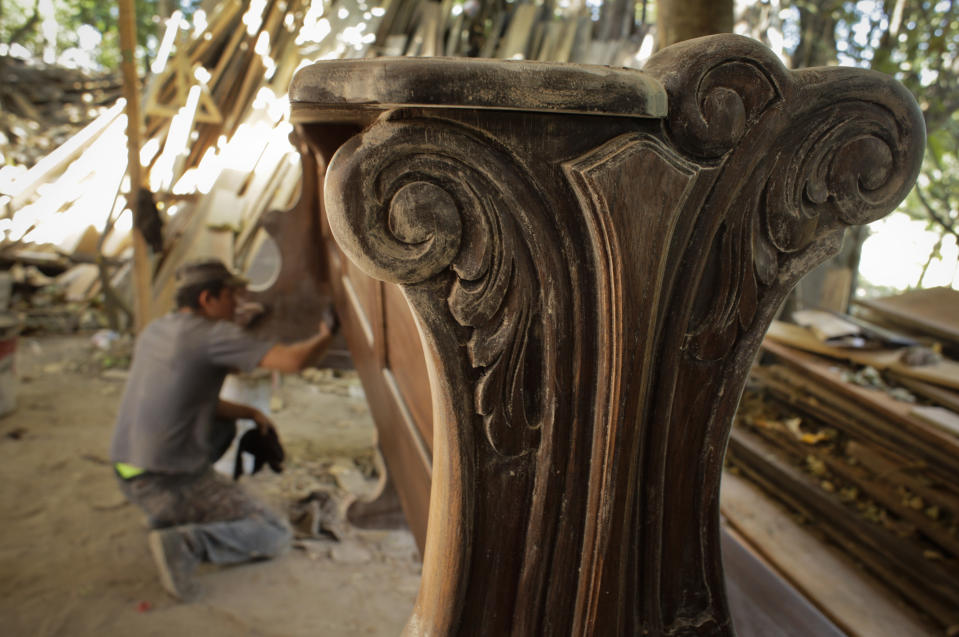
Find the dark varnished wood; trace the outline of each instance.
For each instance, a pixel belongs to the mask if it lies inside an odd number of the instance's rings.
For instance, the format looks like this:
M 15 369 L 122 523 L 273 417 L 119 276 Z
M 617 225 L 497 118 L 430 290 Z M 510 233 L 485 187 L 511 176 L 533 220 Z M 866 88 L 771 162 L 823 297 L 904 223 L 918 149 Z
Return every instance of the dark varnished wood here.
M 454 60 L 361 60 L 320 63 L 297 74 L 290 92 L 297 126 L 314 151 L 323 180 L 321 212 L 337 245 L 324 233 L 332 286 L 380 431 L 381 444 L 413 531 L 422 533 L 424 486 L 432 479 L 421 591 L 407 629 L 409 635 L 732 635 L 723 575 L 718 512 L 718 489 L 730 422 L 758 344 L 781 300 L 802 275 L 837 250 L 845 227 L 877 219 L 897 206 L 915 180 L 924 140 L 922 120 L 912 97 L 894 81 L 874 73 L 840 68 L 789 72 L 761 44 L 728 34 L 695 40 L 664 49 L 642 71 Z M 432 400 L 431 428 L 422 412 L 424 367 Z M 563 91 L 547 91 L 554 78 L 561 78 Z M 399 290 L 413 314 L 404 317 Z M 424 357 L 415 357 L 414 330 Z

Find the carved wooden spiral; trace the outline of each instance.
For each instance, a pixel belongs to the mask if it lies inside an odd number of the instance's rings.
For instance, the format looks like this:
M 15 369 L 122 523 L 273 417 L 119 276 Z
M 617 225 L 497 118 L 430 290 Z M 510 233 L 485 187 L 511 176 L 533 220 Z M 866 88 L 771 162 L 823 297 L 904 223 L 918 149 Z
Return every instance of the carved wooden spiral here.
M 857 69 L 823 68 L 789 72 L 769 50 L 748 38 L 726 36 L 693 40 L 672 47 L 653 57 L 645 69 L 662 80 L 670 99 L 670 113 L 664 124 L 666 134 L 692 159 L 718 166 L 717 185 L 706 204 L 714 212 L 709 251 L 711 264 L 704 269 L 713 293 L 703 292 L 690 332 L 691 351 L 701 360 L 715 360 L 725 355 L 741 332 L 750 328 L 758 305 L 783 268 L 816 241 L 841 232 L 846 226 L 868 223 L 888 214 L 906 196 L 918 173 L 924 144 L 924 126 L 914 98 L 897 82 L 885 76 Z M 688 59 L 710 59 L 710 64 L 688 64 Z M 719 271 L 714 266 L 720 261 L 734 264 Z M 724 174 L 744 175 L 739 180 L 723 179 Z M 826 241 L 838 248 L 838 237 Z M 816 263 L 801 266 L 806 271 Z
M 331 160 L 326 181 L 326 201 L 331 230 L 349 257 L 374 277 L 406 285 L 416 285 L 445 272 L 451 277 L 447 308 L 459 325 L 473 329 L 467 348 L 472 366 L 483 371 L 475 386 L 476 411 L 484 416 L 487 438 L 497 451 L 509 457 L 534 449 L 550 397 L 550 388 L 540 386 L 541 366 L 550 364 L 550 351 L 544 351 L 542 340 L 554 319 L 540 314 L 540 291 L 558 284 L 550 279 L 548 265 L 533 263 L 529 242 L 547 241 L 548 231 L 539 236 L 528 229 L 547 218 L 534 186 L 521 168 L 513 164 L 508 153 L 464 127 L 440 121 L 383 121 L 346 143 Z

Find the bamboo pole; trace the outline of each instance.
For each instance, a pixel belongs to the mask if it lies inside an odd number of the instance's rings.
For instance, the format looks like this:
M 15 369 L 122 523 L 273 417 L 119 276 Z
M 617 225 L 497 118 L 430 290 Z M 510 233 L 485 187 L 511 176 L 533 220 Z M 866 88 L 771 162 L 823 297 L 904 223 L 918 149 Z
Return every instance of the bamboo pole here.
M 139 158 L 141 135 L 140 92 L 135 59 L 136 35 L 136 24 L 133 0 L 119 0 L 119 22 L 121 45 L 121 62 L 126 100 L 128 153 L 128 172 L 130 179 L 130 189 L 128 204 L 133 211 L 135 220 L 132 231 L 134 255 L 133 277 L 134 281 L 135 319 L 135 332 L 141 331 L 151 317 L 151 271 L 148 247 L 141 231 L 136 224 L 137 210 L 137 195 L 144 181 Z

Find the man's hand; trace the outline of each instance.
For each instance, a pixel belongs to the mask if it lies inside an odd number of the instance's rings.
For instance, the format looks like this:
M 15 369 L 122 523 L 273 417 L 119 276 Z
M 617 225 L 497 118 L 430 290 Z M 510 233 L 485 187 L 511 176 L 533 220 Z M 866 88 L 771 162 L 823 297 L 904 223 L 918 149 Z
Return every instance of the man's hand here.
M 263 434 L 276 429 L 274 422 L 265 414 L 255 407 L 250 406 L 219 399 L 216 410 L 216 417 L 235 420 L 240 419 L 246 419 L 253 420 L 256 424 L 259 431 Z
M 261 434 L 266 435 L 271 430 L 276 430 L 275 424 L 269 417 L 258 410 L 254 410 L 252 417 L 252 419 L 256 424 Z

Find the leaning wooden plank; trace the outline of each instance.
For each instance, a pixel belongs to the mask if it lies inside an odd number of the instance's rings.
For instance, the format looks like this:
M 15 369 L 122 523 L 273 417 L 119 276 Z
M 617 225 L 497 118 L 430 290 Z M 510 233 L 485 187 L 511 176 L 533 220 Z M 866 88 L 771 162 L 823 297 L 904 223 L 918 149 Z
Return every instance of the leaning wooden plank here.
M 464 29 L 466 14 L 461 12 L 452 22 L 447 33 L 446 41 L 444 47 L 444 55 L 448 57 L 452 57 L 465 55 L 465 49 L 468 31 Z
M 434 57 L 443 54 L 441 32 L 441 23 L 442 19 L 441 12 L 442 8 L 440 4 L 435 2 L 425 2 L 420 5 L 416 22 L 418 24 L 405 55 L 412 56 Z
M 61 212 L 67 209 L 86 192 L 86 187 L 96 176 L 98 172 L 103 173 L 102 157 L 123 156 L 125 120 L 118 118 L 113 120 L 106 130 L 98 135 L 84 152 L 68 165 L 65 171 L 54 179 L 38 188 L 38 195 L 35 200 L 15 211 L 10 229 L 12 238 L 33 242 L 56 243 L 63 240 L 66 227 L 62 222 Z M 82 220 L 70 219 L 81 226 L 89 225 Z M 102 213 L 104 217 L 109 209 L 108 204 Z
M 580 18 L 569 18 L 562 22 L 563 27 L 558 41 L 554 50 L 546 61 L 567 62 L 571 60 L 571 56 L 573 51 L 580 28 Z
M 125 99 L 119 99 L 114 106 L 106 111 L 52 152 L 39 161 L 25 173 L 10 184 L 10 192 L 4 193 L 12 197 L 8 205 L 12 211 L 23 206 L 35 192 L 40 185 L 47 182 L 64 168 L 95 141 L 124 111 L 126 103 Z
M 883 528 L 868 522 L 824 492 L 799 470 L 794 468 L 751 435 L 735 428 L 729 438 L 729 455 L 734 464 L 793 508 L 811 520 L 836 543 L 862 562 L 879 577 L 944 627 L 959 624 L 959 587 L 955 576 L 924 556 L 921 550 L 901 541 Z
M 154 306 L 158 315 L 168 310 L 175 290 L 175 273 L 180 264 L 193 257 L 209 256 L 211 248 L 226 251 L 222 234 L 230 234 L 230 252 L 232 257 L 232 232 L 228 233 L 210 234 L 207 228 L 208 220 L 216 208 L 228 208 L 238 206 L 239 198 L 236 194 L 246 176 L 244 172 L 228 169 L 221 173 L 209 195 L 203 198 L 189 216 L 181 233 L 163 263 L 154 280 L 153 292 Z
M 202 89 L 201 85 L 194 85 L 189 91 L 184 105 L 172 119 L 169 132 L 162 152 L 156 163 L 154 170 L 158 172 L 157 184 L 150 184 L 154 190 L 165 191 L 169 190 L 185 169 L 183 161 L 190 149 L 190 136 L 194 128 Z
M 539 7 L 530 4 L 516 6 L 506 31 L 497 49 L 496 57 L 503 59 L 526 59 L 529 53 L 534 24 L 540 9 Z
M 245 4 L 237 0 L 229 0 L 225 2 L 216 3 L 216 9 L 207 26 L 204 30 L 190 45 L 190 59 L 195 63 L 205 64 L 208 52 L 214 50 L 228 37 L 234 32 L 229 28 L 235 19 L 239 19 L 239 15 Z
M 400 6 L 410 4 L 409 0 L 389 0 L 380 4 L 385 12 L 383 17 L 376 31 L 374 45 L 381 50 L 386 49 L 388 37 L 398 33 L 393 27 L 400 13 L 405 10 Z
M 272 32 L 282 21 L 285 4 L 274 1 L 265 11 L 266 16 L 261 24 L 261 28 L 253 42 L 253 48 L 246 53 L 250 59 L 245 69 L 245 73 L 241 74 L 242 79 L 233 95 L 230 107 L 224 115 L 223 131 L 229 136 L 233 134 L 253 100 L 256 90 L 263 83 L 265 66 L 262 56 L 254 50 L 260 34 Z
M 222 90 L 220 86 L 223 77 L 231 63 L 235 58 L 235 54 L 237 49 L 244 40 L 249 40 L 249 36 L 247 36 L 244 28 L 236 28 L 233 32 L 231 37 L 218 59 L 211 73 L 211 77 L 208 83 L 214 95 L 218 97 Z M 218 103 L 223 106 L 224 102 L 221 101 Z
M 557 56 L 565 34 L 572 21 L 565 21 L 554 20 L 544 23 L 545 31 L 542 42 L 536 55 L 535 59 L 542 61 L 557 61 Z
M 69 220 L 65 219 L 60 222 L 65 225 L 71 223 L 79 223 L 99 229 L 104 228 L 119 193 L 127 166 L 126 158 L 118 158 L 112 162 L 103 162 L 83 185 L 82 194 L 62 215 L 69 215 Z M 65 253 L 75 256 L 81 255 L 93 257 L 97 257 L 97 245 L 95 239 L 92 246 L 80 235 L 70 240 L 61 242 L 60 247 Z M 122 147 L 122 141 L 117 137 L 117 146 Z M 99 231 L 95 231 L 94 236 L 99 238 Z
M 479 57 L 485 58 L 489 58 L 493 57 L 500 39 L 501 34 L 508 18 L 506 11 L 499 11 L 492 19 L 493 28 L 487 32 Z
M 959 436 L 959 415 L 948 409 L 936 406 L 916 406 L 911 409 L 910 413 L 913 417 L 917 418 L 930 425 L 953 436 Z
M 805 328 L 774 320 L 766 335 L 766 340 L 779 343 L 803 350 L 842 360 L 846 360 L 862 365 L 868 365 L 880 370 L 889 370 L 902 375 L 939 385 L 959 390 L 959 363 L 945 358 L 932 364 L 920 366 L 910 366 L 901 361 L 906 349 L 882 350 L 864 350 L 834 347 L 821 342 Z
M 824 342 L 836 338 L 858 335 L 862 332 L 858 325 L 844 320 L 836 314 L 820 310 L 807 309 L 794 312 L 792 318 L 797 324 L 810 330 L 817 339 Z
M 944 287 L 913 290 L 896 296 L 878 299 L 857 300 L 856 303 L 882 315 L 892 321 L 909 328 L 918 329 L 935 337 L 948 340 L 959 345 L 959 291 Z
M 581 63 L 586 59 L 592 38 L 592 22 L 588 15 L 581 15 L 578 19 L 577 26 L 568 58 L 568 62 Z
M 290 149 L 271 142 L 264 150 L 252 172 L 244 194 L 244 202 L 239 217 L 239 226 L 244 227 L 254 224 L 256 220 L 262 213 L 267 202 L 272 196 L 277 184 L 282 176 L 281 170 L 285 170 L 289 163 L 283 160 Z
M 797 523 L 792 515 L 762 493 L 758 487 L 742 477 L 727 471 L 722 478 L 720 506 L 725 520 L 756 551 L 820 610 L 851 637 L 900 637 L 904 635 L 931 637 L 940 633 L 919 615 L 901 604 L 889 590 L 851 561 L 847 555 L 824 542 L 807 527 Z
M 176 12 L 173 17 L 167 19 L 164 34 L 150 67 L 151 71 L 144 97 L 145 113 L 149 114 L 150 106 L 156 103 L 157 94 L 169 79 L 169 73 L 167 67 L 171 51 L 176 44 L 178 49 L 186 45 L 186 37 L 178 38 L 182 16 L 181 12 Z

